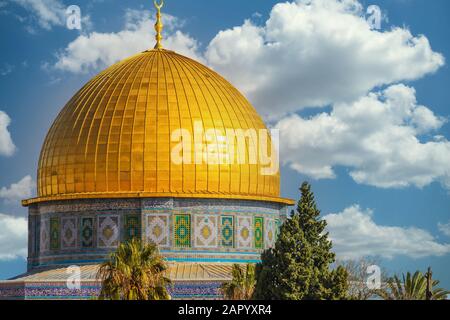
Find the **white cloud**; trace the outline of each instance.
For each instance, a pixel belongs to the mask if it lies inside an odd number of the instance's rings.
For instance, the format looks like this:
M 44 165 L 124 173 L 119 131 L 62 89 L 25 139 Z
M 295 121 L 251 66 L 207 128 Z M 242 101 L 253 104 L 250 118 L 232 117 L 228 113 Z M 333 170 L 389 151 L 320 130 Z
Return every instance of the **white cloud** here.
M 197 43 L 192 37 L 174 29 L 181 26 L 175 17 L 165 14 L 165 47 L 205 62 L 230 80 L 245 93 L 264 116 L 274 117 L 310 106 L 322 106 L 338 102 L 347 102 L 358 98 L 377 86 L 405 80 L 413 80 L 435 71 L 444 64 L 443 55 L 433 52 L 426 37 L 422 36 L 415 37 L 405 28 L 395 28 L 382 32 L 370 29 L 370 25 L 362 16 L 363 9 L 357 0 L 304 0 L 295 2 L 280 3 L 274 6 L 264 26 L 256 26 L 248 19 L 243 25 L 219 32 L 209 45 L 203 57 L 198 53 Z M 152 46 L 154 36 L 152 12 L 129 10 L 126 15 L 127 21 L 123 30 L 115 33 L 92 33 L 80 36 L 59 53 L 56 68 L 77 73 L 106 66 Z
M 390 259 L 399 256 L 405 256 L 415 258 L 420 258 L 432 256 L 442 256 L 450 253 L 450 244 L 444 244 L 438 243 L 434 237 L 427 231 L 414 227 L 400 227 L 377 225 L 372 218 L 373 212 L 370 210 L 363 210 L 357 205 L 353 205 L 340 213 L 334 214 L 330 214 L 324 217 L 328 224 L 328 230 L 333 243 L 333 248 L 339 258 L 344 260 L 351 259 L 356 259 L 369 256 L 377 256 Z
M 10 156 L 14 154 L 16 148 L 11 138 L 10 132 L 8 131 L 8 127 L 11 121 L 11 120 L 8 115 L 4 112 L 0 110 L 0 155 L 6 156 Z
M 64 25 L 66 20 L 65 15 L 66 6 L 58 0 L 12 0 L 31 13 L 38 24 L 42 28 L 49 30 L 54 26 L 60 26 Z
M 25 258 L 27 257 L 27 240 L 28 230 L 27 219 L 23 218 L 14 217 L 3 214 L 0 213 L 0 260 L 10 260 L 15 259 L 20 257 Z
M 301 0 L 294 2 L 279 3 L 273 7 L 269 18 L 262 27 L 247 21 L 241 26 L 219 32 L 208 46 L 203 58 L 199 52 L 196 40 L 176 29 L 183 26 L 176 17 L 165 14 L 165 47 L 202 61 L 224 75 L 248 96 L 260 113 L 272 120 L 277 119 L 281 133 L 282 159 L 294 169 L 314 178 L 335 178 L 334 168 L 338 166 L 349 167 L 351 175 L 356 182 L 384 188 L 414 186 L 423 187 L 437 180 L 450 189 L 450 166 L 448 162 L 450 147 L 448 139 L 433 132 L 441 127 L 445 121 L 426 107 L 417 104 L 414 89 L 397 83 L 403 80 L 414 80 L 436 71 L 444 64 L 444 56 L 433 51 L 426 36 L 413 36 L 408 29 L 395 27 L 384 31 L 373 30 L 363 16 L 364 8 L 357 0 Z M 58 61 L 53 65 L 56 69 L 79 73 L 108 66 L 122 59 L 152 46 L 154 36 L 152 14 L 146 11 L 127 10 L 125 18 L 126 22 L 123 30 L 115 33 L 92 33 L 81 35 L 58 54 Z M 291 113 L 309 106 L 316 107 L 331 105 L 332 111 L 307 119 Z M 380 86 L 389 86 L 383 92 L 370 92 Z
M 67 46 L 64 50 L 58 53 L 58 60 L 54 66 L 57 69 L 76 73 L 80 73 L 105 67 L 110 65 L 134 54 L 152 48 L 154 44 L 154 20 L 151 19 L 152 15 L 150 11 L 145 11 L 127 10 L 125 17 L 125 26 L 123 30 L 115 33 L 103 33 L 93 32 L 86 35 L 81 35 Z M 180 31 L 173 30 L 182 24 L 175 18 L 165 13 L 164 17 L 165 31 L 164 47 L 201 61 L 201 57 L 197 54 L 197 43 L 194 39 Z
M 47 30 L 51 30 L 54 26 L 65 27 L 68 15 L 66 11 L 68 7 L 61 0 L 11 0 L 22 7 L 31 14 L 27 17 L 15 16 L 22 22 L 27 24 L 26 28 L 31 34 L 36 32 L 32 24 L 36 24 L 41 28 Z M 90 28 L 91 26 L 90 16 L 81 12 L 81 22 L 82 28 Z
M 278 116 L 307 107 L 317 107 L 339 102 L 350 102 L 364 95 L 375 87 L 400 81 L 417 79 L 435 71 L 444 64 L 443 56 L 432 51 L 428 39 L 424 36 L 413 36 L 406 28 L 394 28 L 384 31 L 371 30 L 368 22 L 362 17 L 363 9 L 357 0 L 300 0 L 296 2 L 280 3 L 274 6 L 268 20 L 263 26 L 258 26 L 247 20 L 243 25 L 219 32 L 209 45 L 205 55 L 209 65 L 225 76 L 240 89 L 244 91 L 262 115 L 269 118 Z
M 436 115 L 428 108 L 417 103 L 414 89 L 400 84 L 391 86 L 381 92 L 369 94 L 350 104 L 343 103 L 334 105 L 331 112 L 319 114 L 310 118 L 303 118 L 298 115 L 289 116 L 281 120 L 276 126 L 280 131 L 281 159 L 299 172 L 318 179 L 335 177 L 334 167 L 343 166 L 351 169 L 350 176 L 358 183 L 384 188 L 415 186 L 424 187 L 435 181 L 440 181 L 445 187 L 450 188 L 450 142 L 441 136 L 422 143 L 420 138 L 440 128 L 445 121 Z
M 34 194 L 35 186 L 36 185 L 31 176 L 28 175 L 23 178 L 19 182 L 11 184 L 9 188 L 3 186 L 0 190 L 0 198 L 4 199 L 8 202 L 14 202 L 22 200 L 27 198 L 31 198 Z
M 450 222 L 449 222 L 445 224 L 439 223 L 438 225 L 439 231 L 443 233 L 445 235 L 449 237 L 450 237 Z

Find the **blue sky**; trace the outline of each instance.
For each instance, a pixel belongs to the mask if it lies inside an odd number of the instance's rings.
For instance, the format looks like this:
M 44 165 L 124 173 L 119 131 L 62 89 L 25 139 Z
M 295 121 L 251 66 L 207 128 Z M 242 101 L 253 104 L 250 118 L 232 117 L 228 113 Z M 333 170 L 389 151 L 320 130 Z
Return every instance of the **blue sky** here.
M 278 1 L 261 0 L 193 1 L 168 0 L 163 11 L 174 19 L 166 22 L 166 34 L 176 50 L 201 60 L 223 74 L 247 95 L 269 124 L 281 128 L 282 161 L 282 196 L 298 199 L 298 187 L 304 179 L 311 181 L 320 208 L 325 218 L 329 218 L 331 235 L 338 244 L 336 249 L 342 257 L 377 256 L 390 273 L 418 270 L 431 266 L 443 285 L 450 289 L 450 195 L 449 126 L 450 72 L 446 61 L 450 55 L 450 44 L 448 39 L 450 3 L 446 0 L 353 1 L 361 12 L 350 12 L 350 8 L 337 5 L 326 7 L 318 0 L 311 5 L 302 2 L 288 10 L 281 6 L 274 8 Z M 0 1 L 1 52 L 0 67 L 0 110 L 11 120 L 8 127 L 4 124 L 14 146 L 0 148 L 0 229 L 9 239 L 0 237 L 0 279 L 16 275 L 26 270 L 23 249 L 25 243 L 23 226 L 26 210 L 20 207 L 18 199 L 32 194 L 39 152 L 46 133 L 57 113 L 80 87 L 109 63 L 130 54 L 121 46 L 128 45 L 130 53 L 153 45 L 151 1 L 43 1 L 51 10 L 44 12 L 33 7 L 34 0 Z M 383 12 L 382 30 L 365 30 L 361 15 L 369 5 L 378 5 Z M 62 10 L 73 3 L 81 7 L 83 19 L 82 30 L 67 30 Z M 277 41 L 286 46 L 286 55 L 274 54 L 268 43 Z M 148 40 L 133 42 L 120 34 L 125 30 L 144 39 L 148 28 Z M 252 79 L 261 86 L 255 90 L 243 72 L 271 76 Z M 113 36 L 100 38 L 106 43 L 90 47 L 94 33 Z M 394 33 L 394 26 L 411 33 L 403 43 L 399 41 L 400 33 Z M 359 107 L 374 111 L 374 117 L 356 114 Z M 294 136 L 302 141 L 294 144 L 285 142 Z M 260 46 L 251 44 L 260 35 L 263 39 Z M 84 48 L 79 41 L 83 37 L 88 40 Z M 392 135 L 392 139 L 378 138 L 384 134 Z M 87 57 L 88 47 L 96 58 Z M 323 70 L 324 61 L 329 64 L 329 70 Z M 304 58 L 315 50 L 314 58 Z M 184 37 L 174 36 L 178 29 Z M 344 126 L 347 131 L 342 135 L 339 130 Z M 347 37 L 335 41 L 343 33 Z M 376 149 L 368 143 L 381 145 Z M 300 123 L 298 131 L 291 129 Z M 338 65 L 347 66 L 343 72 Z M 245 69 L 238 63 L 245 61 Z M 355 122 L 363 124 L 363 131 Z M 288 30 L 282 36 L 279 30 Z M 340 83 L 346 84 L 338 91 Z M 399 109 L 404 104 L 408 110 Z

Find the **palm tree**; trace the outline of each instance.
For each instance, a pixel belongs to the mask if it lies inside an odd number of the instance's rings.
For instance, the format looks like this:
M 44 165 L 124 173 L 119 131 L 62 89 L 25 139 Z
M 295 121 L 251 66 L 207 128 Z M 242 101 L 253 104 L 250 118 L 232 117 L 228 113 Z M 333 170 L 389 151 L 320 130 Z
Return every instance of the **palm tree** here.
M 386 300 L 426 300 L 427 284 L 427 277 L 417 270 L 412 276 L 410 272 L 403 274 L 402 281 L 397 275 L 387 281 L 387 288 L 379 291 L 377 295 Z M 433 289 L 439 284 L 439 280 L 431 280 L 431 300 L 445 300 L 450 293 L 450 292 L 440 288 Z
M 163 258 L 159 253 L 157 246 L 154 244 L 144 244 L 141 240 L 134 238 L 129 242 L 121 243 L 116 252 L 111 254 L 109 260 L 104 262 L 99 268 L 98 275 L 102 282 L 102 286 L 99 299 L 110 300 L 166 300 L 171 299 L 166 287 L 172 282 L 164 275 L 167 267 Z
M 232 280 L 228 282 L 222 284 L 221 289 L 224 295 L 225 299 L 232 300 L 249 300 L 252 298 L 254 291 L 256 282 L 255 277 L 255 265 L 251 264 L 247 264 L 245 270 L 240 264 L 234 264 L 232 271 Z

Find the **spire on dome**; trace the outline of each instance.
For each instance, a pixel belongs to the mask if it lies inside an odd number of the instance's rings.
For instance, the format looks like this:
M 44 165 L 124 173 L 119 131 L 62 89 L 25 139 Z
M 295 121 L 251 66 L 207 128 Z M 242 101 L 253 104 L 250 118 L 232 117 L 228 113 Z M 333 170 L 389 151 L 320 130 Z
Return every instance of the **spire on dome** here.
M 162 49 L 161 39 L 162 40 L 163 39 L 162 34 L 163 25 L 161 15 L 161 9 L 164 5 L 164 0 L 159 0 L 159 4 L 157 0 L 154 0 L 154 5 L 157 11 L 156 18 L 155 29 L 156 33 L 155 40 L 156 38 L 156 43 L 154 49 L 158 50 Z

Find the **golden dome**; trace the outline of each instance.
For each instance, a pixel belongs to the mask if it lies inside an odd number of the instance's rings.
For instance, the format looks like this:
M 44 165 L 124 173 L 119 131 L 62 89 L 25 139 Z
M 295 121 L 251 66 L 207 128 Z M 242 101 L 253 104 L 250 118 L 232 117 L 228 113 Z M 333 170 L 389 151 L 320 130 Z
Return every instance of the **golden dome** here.
M 47 135 L 40 156 L 38 171 L 38 198 L 24 201 L 25 205 L 37 202 L 62 199 L 144 197 L 177 197 L 251 199 L 288 203 L 292 201 L 279 198 L 279 173 L 272 175 L 263 175 L 261 164 L 205 164 L 177 164 L 172 161 L 171 149 L 178 143 L 171 141 L 172 132 L 182 128 L 192 132 L 195 121 L 202 121 L 204 128 L 211 127 L 219 130 L 234 129 L 266 129 L 263 121 L 243 95 L 221 76 L 198 62 L 171 51 L 158 49 L 143 52 L 111 66 L 93 78 L 70 100 L 57 117 Z

